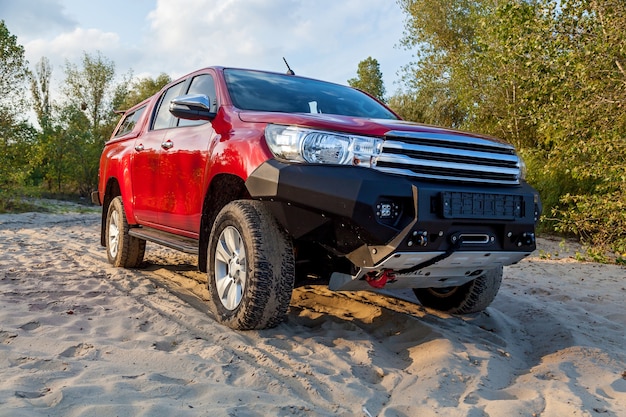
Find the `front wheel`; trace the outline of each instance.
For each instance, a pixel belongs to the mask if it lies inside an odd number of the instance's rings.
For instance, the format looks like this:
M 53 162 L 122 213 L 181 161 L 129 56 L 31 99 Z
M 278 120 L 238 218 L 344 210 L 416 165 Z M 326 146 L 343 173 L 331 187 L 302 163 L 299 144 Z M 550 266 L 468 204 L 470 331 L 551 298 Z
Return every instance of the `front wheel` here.
M 468 314 L 482 311 L 489 306 L 496 296 L 501 284 L 503 273 L 503 266 L 495 269 L 486 271 L 481 275 L 473 280 L 461 286 L 441 288 L 417 288 L 413 290 L 417 298 L 423 306 L 450 313 L 459 314 Z
M 293 249 L 291 240 L 262 203 L 257 201 L 240 200 L 229 203 L 221 210 L 216 219 L 210 235 L 207 256 L 208 274 L 209 306 L 219 322 L 237 330 L 263 329 L 276 326 L 284 319 L 290 302 L 294 284 L 295 266 Z

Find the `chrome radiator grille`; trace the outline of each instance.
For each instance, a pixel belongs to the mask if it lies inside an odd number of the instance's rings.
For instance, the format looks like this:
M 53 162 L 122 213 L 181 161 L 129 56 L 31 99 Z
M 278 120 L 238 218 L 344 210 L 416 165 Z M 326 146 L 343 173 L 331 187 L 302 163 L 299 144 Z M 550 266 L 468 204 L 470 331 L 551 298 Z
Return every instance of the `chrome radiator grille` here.
M 376 169 L 382 171 L 400 175 L 436 180 L 514 185 L 520 183 L 521 163 L 512 146 L 474 137 L 445 133 L 391 131 L 386 134 L 381 153 L 376 162 Z

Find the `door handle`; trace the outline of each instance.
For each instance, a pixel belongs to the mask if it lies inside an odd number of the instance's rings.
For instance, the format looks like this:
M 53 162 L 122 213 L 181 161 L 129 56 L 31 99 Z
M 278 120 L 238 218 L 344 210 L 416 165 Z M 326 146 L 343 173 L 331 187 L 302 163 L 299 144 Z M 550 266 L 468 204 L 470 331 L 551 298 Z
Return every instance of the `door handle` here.
M 171 140 L 167 140 L 161 144 L 161 147 L 164 149 L 171 149 L 174 145 L 172 141 Z
M 140 152 L 144 150 L 145 149 L 143 144 L 138 144 L 140 145 L 136 145 L 134 149 L 138 152 Z

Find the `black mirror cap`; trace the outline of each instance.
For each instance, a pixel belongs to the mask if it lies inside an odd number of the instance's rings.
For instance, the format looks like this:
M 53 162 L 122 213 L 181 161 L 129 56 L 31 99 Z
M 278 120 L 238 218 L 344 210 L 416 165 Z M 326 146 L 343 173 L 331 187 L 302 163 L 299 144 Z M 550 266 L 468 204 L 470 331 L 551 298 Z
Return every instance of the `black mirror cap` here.
M 211 112 L 211 102 L 208 96 L 200 94 L 191 94 L 177 97 L 171 100 L 169 107 L 169 111 L 176 117 L 189 120 L 211 120 L 215 118 L 216 114 L 215 112 Z

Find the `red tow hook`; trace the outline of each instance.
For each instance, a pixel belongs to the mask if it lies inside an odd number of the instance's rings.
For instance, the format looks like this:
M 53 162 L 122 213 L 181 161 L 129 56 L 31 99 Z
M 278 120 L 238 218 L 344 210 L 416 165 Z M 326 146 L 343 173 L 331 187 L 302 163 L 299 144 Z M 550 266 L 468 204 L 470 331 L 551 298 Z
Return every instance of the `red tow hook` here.
M 377 289 L 382 289 L 389 282 L 393 282 L 397 280 L 394 273 L 392 269 L 387 269 L 377 273 L 373 272 L 366 275 L 365 279 L 370 286 Z

